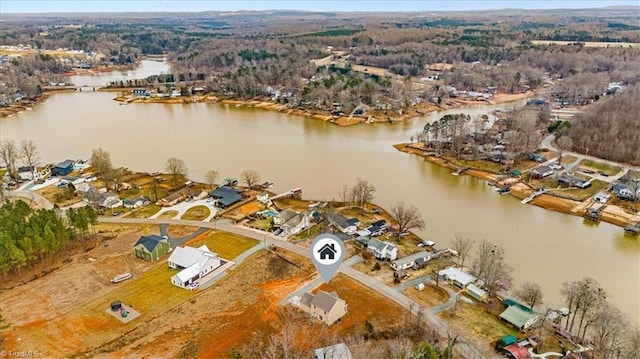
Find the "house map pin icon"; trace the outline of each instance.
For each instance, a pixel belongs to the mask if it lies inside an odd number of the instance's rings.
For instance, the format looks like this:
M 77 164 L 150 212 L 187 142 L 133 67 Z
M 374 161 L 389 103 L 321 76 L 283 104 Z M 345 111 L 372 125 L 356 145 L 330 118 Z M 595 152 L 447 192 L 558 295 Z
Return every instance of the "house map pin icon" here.
M 335 235 L 328 233 L 324 233 L 315 237 L 310 247 L 310 252 L 312 261 L 318 272 L 324 281 L 328 283 L 335 274 L 343 261 L 345 253 L 345 248 L 343 242 Z

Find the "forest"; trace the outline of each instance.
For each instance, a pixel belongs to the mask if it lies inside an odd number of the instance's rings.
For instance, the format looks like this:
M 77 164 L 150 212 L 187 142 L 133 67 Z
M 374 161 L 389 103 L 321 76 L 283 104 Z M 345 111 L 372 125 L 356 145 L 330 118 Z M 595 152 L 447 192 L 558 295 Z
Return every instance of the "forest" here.
M 90 205 L 79 209 L 71 209 L 67 214 L 67 220 L 60 217 L 55 209 L 33 209 L 26 203 L 20 200 L 15 202 L 5 202 L 0 208 L 0 270 L 5 278 L 11 273 L 22 276 L 21 269 L 26 266 L 31 266 L 38 261 L 44 263 L 46 258 L 52 258 L 62 252 L 66 252 L 76 243 L 81 243 L 84 249 L 87 245 L 87 240 L 91 235 L 95 235 L 98 213 Z
M 576 151 L 594 156 L 632 164 L 640 166 L 640 122 L 638 118 L 640 111 L 640 86 L 636 85 L 614 96 L 608 96 L 596 104 L 588 111 L 578 115 L 572 122 L 568 134 L 572 140 Z

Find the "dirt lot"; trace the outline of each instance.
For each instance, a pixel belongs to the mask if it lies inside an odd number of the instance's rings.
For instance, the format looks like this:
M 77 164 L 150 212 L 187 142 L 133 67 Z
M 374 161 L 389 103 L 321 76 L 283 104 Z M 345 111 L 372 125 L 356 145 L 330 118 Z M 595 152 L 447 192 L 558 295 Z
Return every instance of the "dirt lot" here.
M 158 226 L 101 225 L 97 228 L 103 235 L 115 237 L 107 241 L 109 246 L 99 245 L 89 252 L 76 255 L 61 268 L 26 284 L 0 293 L 0 300 L 5 306 L 2 313 L 12 326 L 3 347 L 7 350 L 32 350 L 37 347 L 45 357 L 66 357 L 95 348 L 111 352 L 130 340 L 126 333 L 137 330 L 181 303 L 193 304 L 198 291 L 191 292 L 177 288 L 170 283 L 170 277 L 176 272 L 166 266 L 165 258 L 155 262 L 136 260 L 131 254 L 131 248 L 140 235 L 160 232 Z M 213 233 L 194 240 L 206 240 L 212 249 L 233 258 L 255 244 L 254 240 L 225 233 Z M 128 324 L 123 324 L 103 312 L 110 302 L 117 299 L 141 312 L 141 316 Z M 241 279 L 231 285 L 236 288 L 236 296 L 229 296 L 227 301 L 234 304 L 243 302 Z M 132 272 L 134 278 L 118 284 L 113 284 L 109 281 L 113 276 L 126 271 Z M 192 227 L 171 226 L 176 233 L 185 234 L 195 229 Z M 211 302 L 220 302 L 219 298 L 213 296 L 208 300 L 199 302 L 200 307 L 209 307 Z M 231 291 L 227 287 L 218 293 L 218 297 L 227 297 L 223 294 Z M 182 317 L 179 312 L 172 312 L 176 315 L 170 320 L 176 322 Z M 255 271 L 243 272 L 253 276 Z M 63 342 L 54 338 L 66 338 Z M 171 324 L 164 329 L 171 330 Z M 183 325 L 190 320 L 184 319 Z M 140 333 L 147 333 L 146 329 Z
M 422 305 L 427 308 L 432 308 L 446 302 L 449 298 L 448 293 L 443 289 L 434 285 L 430 284 L 425 284 L 425 288 L 423 291 L 419 291 L 414 287 L 410 287 L 404 290 L 404 294 L 415 300 Z
M 92 309 L 104 314 L 105 305 L 112 299 L 109 294 L 126 287 L 158 265 L 158 262 L 150 262 L 134 259 L 130 252 L 133 244 L 143 234 L 160 233 L 157 226 L 98 225 L 97 230 L 105 235 L 118 235 L 114 239 L 108 240 L 108 248 L 100 244 L 90 251 L 72 256 L 70 262 L 64 264 L 57 270 L 21 286 L 0 292 L 0 300 L 3 304 L 3 315 L 12 326 L 5 344 L 6 350 L 32 350 L 37 347 L 45 356 L 57 357 L 83 346 L 84 340 L 96 340 L 88 334 L 104 325 L 111 326 L 105 317 L 91 317 Z M 133 279 L 116 285 L 109 282 L 112 277 L 127 270 L 133 274 Z M 47 338 L 57 338 L 62 336 L 66 337 L 64 343 L 57 340 L 47 340 Z M 96 304 L 96 298 L 103 301 Z M 94 308 L 81 311 L 80 308 Z

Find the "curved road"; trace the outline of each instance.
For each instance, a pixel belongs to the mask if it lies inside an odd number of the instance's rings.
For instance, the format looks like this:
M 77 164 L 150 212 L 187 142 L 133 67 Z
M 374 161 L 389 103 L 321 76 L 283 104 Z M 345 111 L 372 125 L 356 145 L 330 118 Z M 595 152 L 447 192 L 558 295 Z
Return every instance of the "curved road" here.
M 284 249 L 305 257 L 310 258 L 308 250 L 264 232 L 234 225 L 227 220 L 219 220 L 215 222 L 206 222 L 191 220 L 169 219 L 149 219 L 106 217 L 99 217 L 99 221 L 105 223 L 132 224 L 170 224 L 202 227 L 221 230 L 249 237 L 265 243 Z M 414 310 L 420 307 L 418 303 L 401 293 L 373 278 L 352 268 L 346 264 L 342 264 L 338 271 L 381 294 L 404 308 Z M 429 311 L 424 310 L 424 319 L 427 325 L 444 337 L 458 335 L 460 344 L 455 347 L 456 351 L 466 359 L 484 359 L 485 356 L 458 334 L 445 322 Z

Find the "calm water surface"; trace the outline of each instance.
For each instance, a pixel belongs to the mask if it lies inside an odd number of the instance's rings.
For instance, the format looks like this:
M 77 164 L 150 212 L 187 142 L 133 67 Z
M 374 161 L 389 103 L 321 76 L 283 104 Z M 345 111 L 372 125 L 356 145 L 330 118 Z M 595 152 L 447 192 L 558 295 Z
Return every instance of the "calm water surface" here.
M 392 125 L 366 125 L 344 128 L 319 121 L 267 111 L 215 104 L 170 105 L 158 104 L 133 104 L 122 106 L 112 100 L 114 93 L 79 92 L 55 95 L 33 109 L 0 121 L 0 139 L 33 139 L 38 144 L 42 162 L 55 162 L 70 158 L 88 158 L 93 148 L 101 147 L 110 151 L 114 164 L 142 171 L 162 171 L 167 158 L 175 156 L 186 161 L 191 179 L 200 180 L 209 168 L 219 171 L 222 177 L 237 176 L 244 169 L 256 169 L 280 191 L 301 186 L 307 198 L 328 200 L 336 197 L 343 184 L 353 184 L 357 178 L 367 179 L 377 188 L 376 202 L 387 208 L 400 201 L 419 206 L 428 226 L 420 235 L 434 240 L 441 246 L 448 246 L 455 233 L 477 239 L 488 239 L 504 247 L 517 284 L 527 281 L 536 282 L 544 288 L 545 304 L 556 307 L 563 304 L 559 292 L 562 283 L 590 276 L 602 283 L 616 305 L 640 323 L 640 244 L 637 238 L 624 237 L 622 229 L 608 224 L 586 225 L 581 218 L 552 212 L 522 203 L 510 196 L 500 196 L 481 180 L 465 176 L 455 177 L 447 170 L 396 150 L 390 145 L 406 141 L 429 119 L 439 118 L 443 113 Z M 167 70 L 161 62 L 145 62 L 141 69 L 124 75 L 136 78 Z M 99 85 L 118 77 L 118 73 L 86 79 L 72 79 L 75 84 Z M 496 107 L 480 106 L 464 110 L 474 117 Z

